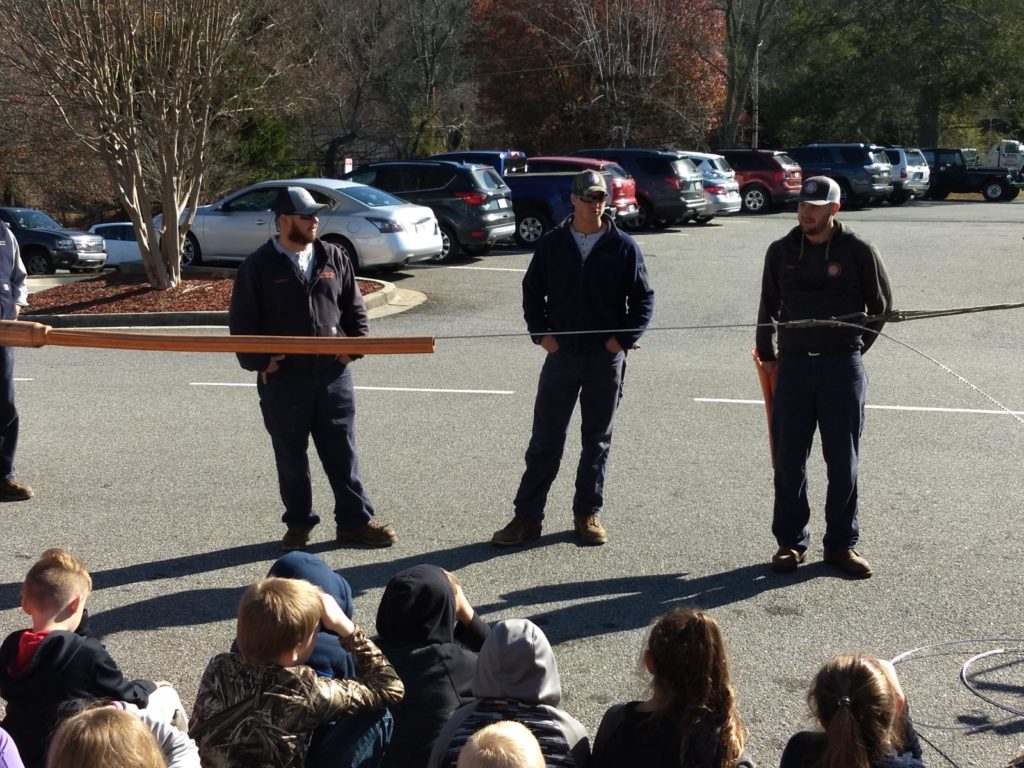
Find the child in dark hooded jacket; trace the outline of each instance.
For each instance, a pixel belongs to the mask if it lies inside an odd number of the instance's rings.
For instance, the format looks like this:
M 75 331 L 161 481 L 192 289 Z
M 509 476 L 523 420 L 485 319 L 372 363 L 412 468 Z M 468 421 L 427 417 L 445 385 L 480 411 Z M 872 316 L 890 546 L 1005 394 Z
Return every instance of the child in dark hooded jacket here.
M 423 564 L 401 571 L 390 580 L 381 599 L 376 622 L 379 644 L 406 685 L 406 699 L 392 708 L 394 732 L 381 768 L 424 768 L 436 739 L 454 711 L 471 697 L 471 683 L 476 668 L 477 654 L 489 632 L 489 626 L 474 612 L 457 580 L 438 566 Z
M 495 722 L 510 720 L 524 724 L 538 740 L 547 768 L 586 768 L 590 757 L 590 747 L 586 730 L 578 721 L 559 708 L 561 697 L 560 679 L 554 654 L 546 637 L 538 627 L 528 620 L 514 619 L 495 623 L 481 650 L 472 684 L 474 700 L 456 710 L 438 738 L 430 757 L 429 768 L 455 768 L 461 748 L 476 731 Z

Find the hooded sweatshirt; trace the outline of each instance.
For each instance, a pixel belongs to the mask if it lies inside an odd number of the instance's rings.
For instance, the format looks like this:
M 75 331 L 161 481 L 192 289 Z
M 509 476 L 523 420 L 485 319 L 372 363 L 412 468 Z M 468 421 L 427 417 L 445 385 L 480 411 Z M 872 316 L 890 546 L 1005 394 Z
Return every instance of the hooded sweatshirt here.
M 427 765 L 431 749 L 451 714 L 471 697 L 471 685 L 477 662 L 477 654 L 489 632 L 489 626 L 476 615 L 468 628 L 456 621 L 454 596 L 448 577 L 441 568 L 431 565 L 418 565 L 400 572 L 389 581 L 381 600 L 376 621 L 380 645 L 406 686 L 406 698 L 391 710 L 394 721 L 394 732 L 381 768 L 422 768 Z
M 461 748 L 473 733 L 490 724 L 503 720 L 517 721 L 529 728 L 538 741 L 548 767 L 587 766 L 591 750 L 586 731 L 580 723 L 558 707 L 561 700 L 560 680 L 554 654 L 544 633 L 528 619 L 514 619 L 496 623 L 481 650 L 472 686 L 474 700 L 456 710 L 435 744 L 429 762 L 430 768 L 454 768 Z
M 30 630 L 21 630 L 8 636 L 0 648 L 0 694 L 7 702 L 6 716 L 0 725 L 12 736 L 27 767 L 40 766 L 44 763 L 46 743 L 57 719 L 59 707 L 67 700 L 85 698 L 108 698 L 125 701 L 144 708 L 157 685 L 149 680 L 126 680 L 109 654 L 98 639 L 60 630 L 50 632 L 38 647 L 25 669 L 13 673 L 12 666 L 17 656 L 21 634 Z

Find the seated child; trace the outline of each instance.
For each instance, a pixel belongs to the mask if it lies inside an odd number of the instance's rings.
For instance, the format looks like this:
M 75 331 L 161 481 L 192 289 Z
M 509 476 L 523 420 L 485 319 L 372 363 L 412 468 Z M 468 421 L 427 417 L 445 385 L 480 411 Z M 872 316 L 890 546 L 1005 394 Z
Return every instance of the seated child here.
M 56 722 L 59 706 L 72 699 L 109 697 L 145 707 L 158 684 L 147 680 L 126 680 L 104 647 L 97 639 L 85 635 L 82 626 L 86 603 L 93 584 L 85 565 L 63 549 L 49 549 L 30 569 L 22 586 L 21 607 L 32 618 L 32 628 L 11 633 L 0 647 L 0 694 L 7 702 L 6 716 L 0 725 L 7 730 L 16 743 L 26 766 L 36 768 L 43 765 L 47 740 Z
M 489 632 L 489 627 L 475 612 L 455 577 L 435 565 L 422 564 L 401 571 L 388 582 L 379 605 L 376 622 L 379 643 L 406 686 L 406 697 L 393 711 L 394 733 L 380 768 L 425 768 L 435 741 L 454 711 L 471 697 L 471 685 L 477 662 L 477 655 Z
M 473 734 L 460 751 L 456 768 L 545 768 L 545 761 L 538 742 L 528 728 L 514 721 L 502 721 L 485 727 Z
M 138 718 L 127 712 L 110 707 L 100 707 L 83 711 L 64 720 L 57 729 L 48 752 L 46 768 L 167 768 L 165 758 L 153 734 Z
M 781 757 L 780 768 L 808 768 L 820 766 L 827 768 L 923 768 L 921 746 L 908 715 L 905 697 L 891 662 L 859 654 L 843 654 L 832 659 L 819 671 L 808 695 L 808 705 L 824 730 L 820 732 L 800 732 L 791 737 Z
M 708 614 L 690 608 L 676 608 L 657 619 L 651 630 L 643 657 L 643 665 L 651 676 L 651 697 L 647 700 L 617 704 L 606 712 L 599 727 L 593 747 L 592 766 L 611 768 L 633 764 L 653 768 L 728 768 L 753 765 L 743 754 L 744 736 L 729 675 L 723 637 L 718 625 Z
M 590 749 L 586 730 L 578 721 L 558 707 L 561 701 L 561 687 L 556 661 L 548 640 L 541 630 L 529 620 L 514 619 L 496 622 L 482 646 L 472 684 L 473 700 L 456 710 L 435 743 L 428 764 L 430 768 L 455 768 L 460 750 L 473 734 L 486 726 L 502 720 L 513 720 L 526 726 L 539 742 L 546 765 L 568 768 L 585 768 L 588 764 Z
M 319 725 L 349 715 L 380 709 L 401 700 L 405 689 L 387 659 L 342 610 L 335 600 L 304 580 L 269 577 L 249 587 L 239 605 L 236 634 L 240 654 L 226 653 L 213 657 L 204 673 L 193 709 L 190 732 L 198 743 L 203 766 L 266 766 L 274 768 L 302 768 L 312 733 Z M 319 624 L 339 637 L 340 644 L 353 655 L 357 679 L 326 679 L 304 664 L 313 653 Z

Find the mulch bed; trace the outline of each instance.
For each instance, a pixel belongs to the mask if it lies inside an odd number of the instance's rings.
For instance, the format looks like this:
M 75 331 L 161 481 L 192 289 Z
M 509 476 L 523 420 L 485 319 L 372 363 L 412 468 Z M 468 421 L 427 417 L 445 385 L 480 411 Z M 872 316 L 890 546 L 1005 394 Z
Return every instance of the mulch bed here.
M 208 312 L 227 311 L 234 283 L 233 274 L 195 274 L 183 279 L 175 288 L 164 291 L 152 289 L 145 276 L 113 272 L 88 279 L 70 282 L 30 294 L 29 298 L 30 306 L 22 310 L 21 316 L 61 314 L 85 314 L 171 312 Z M 360 279 L 357 283 L 363 296 L 381 289 L 380 285 Z

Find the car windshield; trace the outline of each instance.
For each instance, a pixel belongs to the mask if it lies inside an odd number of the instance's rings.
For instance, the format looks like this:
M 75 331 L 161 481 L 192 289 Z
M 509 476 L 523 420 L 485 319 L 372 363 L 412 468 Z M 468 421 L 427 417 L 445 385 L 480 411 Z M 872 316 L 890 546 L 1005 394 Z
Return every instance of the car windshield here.
M 876 151 L 871 151 L 869 155 L 873 163 L 881 165 L 888 165 L 890 164 L 884 153 Z
M 474 178 L 484 189 L 491 190 L 504 190 L 506 186 L 501 178 L 492 167 L 485 167 L 473 170 L 472 174 Z
M 709 166 L 719 173 L 727 174 L 733 170 L 724 157 L 709 157 L 708 162 Z
M 684 177 L 691 177 L 698 174 L 695 166 L 692 161 L 687 158 L 681 158 L 671 162 L 673 170 L 677 176 Z
M 337 192 L 348 196 L 368 206 L 375 207 L 402 205 L 406 204 L 406 202 L 388 193 L 371 186 L 358 186 L 354 187 L 345 187 L 337 188 Z
M 795 166 L 799 164 L 791 157 L 787 154 L 780 154 L 775 156 L 779 163 L 785 166 Z
M 622 178 L 626 179 L 631 178 L 627 172 L 621 166 L 616 163 L 610 163 L 603 168 L 607 171 L 615 178 Z
M 926 159 L 920 151 L 915 150 L 913 151 L 907 151 L 907 159 L 908 165 L 927 165 Z
M 18 211 L 14 213 L 14 217 L 18 226 L 27 229 L 62 229 L 61 225 L 46 214 L 39 211 L 27 211 Z

